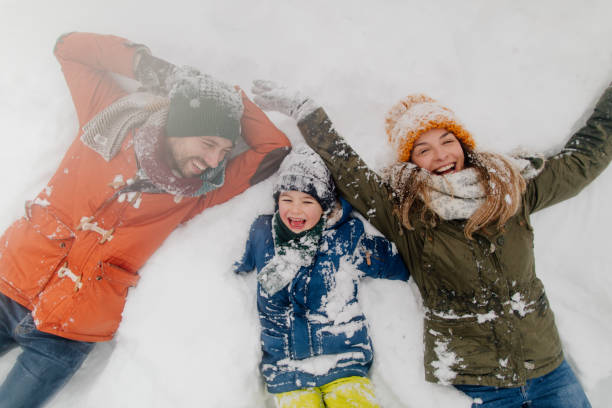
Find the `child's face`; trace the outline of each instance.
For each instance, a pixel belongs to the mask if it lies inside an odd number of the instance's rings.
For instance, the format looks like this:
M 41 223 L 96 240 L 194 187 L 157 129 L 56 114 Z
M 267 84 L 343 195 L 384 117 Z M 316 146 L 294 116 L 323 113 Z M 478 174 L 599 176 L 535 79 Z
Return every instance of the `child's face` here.
M 278 204 L 280 217 L 283 223 L 293 232 L 298 233 L 309 230 L 315 226 L 319 221 L 323 213 L 323 209 L 317 200 L 309 194 L 297 191 L 284 191 L 279 195 Z

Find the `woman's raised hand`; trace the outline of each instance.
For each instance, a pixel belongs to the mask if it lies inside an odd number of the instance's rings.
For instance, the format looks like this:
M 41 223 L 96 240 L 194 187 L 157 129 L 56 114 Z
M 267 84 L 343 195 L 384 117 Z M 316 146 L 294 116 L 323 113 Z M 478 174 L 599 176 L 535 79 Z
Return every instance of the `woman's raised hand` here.
M 293 118 L 298 122 L 307 116 L 319 107 L 313 100 L 297 91 L 289 89 L 272 81 L 264 80 L 254 80 L 251 92 L 255 94 L 254 101 L 261 109 L 268 111 L 277 111 Z

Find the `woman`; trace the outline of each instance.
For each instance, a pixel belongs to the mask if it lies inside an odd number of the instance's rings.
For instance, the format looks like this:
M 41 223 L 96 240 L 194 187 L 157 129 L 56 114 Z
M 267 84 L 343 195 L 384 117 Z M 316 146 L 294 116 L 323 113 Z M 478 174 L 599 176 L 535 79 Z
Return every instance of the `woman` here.
M 453 385 L 475 399 L 473 407 L 520 407 L 530 401 L 532 407 L 591 407 L 583 390 L 564 358 L 560 340 L 542 283 L 535 275 L 532 229 L 529 216 L 534 212 L 574 196 L 606 168 L 612 153 L 612 88 L 607 89 L 584 127 L 572 136 L 561 153 L 545 161 L 539 158 L 517 159 L 479 151 L 472 136 L 457 119 L 452 111 L 424 95 L 409 96 L 394 106 L 387 115 L 386 130 L 397 151 L 397 162 L 380 176 L 371 170 L 335 131 L 325 112 L 311 100 L 268 82 L 256 82 L 253 92 L 257 94 L 256 102 L 265 109 L 273 109 L 294 117 L 306 140 L 324 159 L 344 197 L 388 238 L 395 243 L 420 291 L 426 311 L 424 324 L 425 372 L 427 381 Z

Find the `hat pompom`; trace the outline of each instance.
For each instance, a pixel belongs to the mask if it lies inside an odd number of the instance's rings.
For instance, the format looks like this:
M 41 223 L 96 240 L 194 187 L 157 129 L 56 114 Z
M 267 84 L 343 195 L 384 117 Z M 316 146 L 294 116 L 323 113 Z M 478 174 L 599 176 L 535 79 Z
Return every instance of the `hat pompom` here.
M 432 129 L 441 128 L 451 132 L 466 146 L 473 149 L 475 145 L 473 138 L 456 117 L 453 111 L 426 95 L 422 94 L 413 94 L 404 98 L 391 107 L 385 118 L 385 129 L 389 140 L 395 147 L 399 161 L 409 161 L 414 144 L 420 135 Z
M 387 114 L 385 120 L 385 129 L 390 138 L 391 134 L 397 122 L 402 116 L 407 111 L 415 104 L 419 103 L 430 102 L 434 102 L 436 101 L 426 95 L 422 94 L 415 94 L 406 96 L 394 105 L 392 107 Z

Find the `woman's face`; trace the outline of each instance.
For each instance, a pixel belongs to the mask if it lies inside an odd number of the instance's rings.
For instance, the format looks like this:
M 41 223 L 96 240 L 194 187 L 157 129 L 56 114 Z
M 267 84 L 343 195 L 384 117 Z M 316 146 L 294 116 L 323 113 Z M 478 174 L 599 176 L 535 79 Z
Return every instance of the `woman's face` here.
M 464 169 L 465 163 L 465 155 L 462 147 L 459 141 L 454 134 L 445 129 L 432 129 L 420 135 L 414 144 L 411 154 L 410 161 L 416 165 L 432 173 L 441 175 L 460 171 Z

